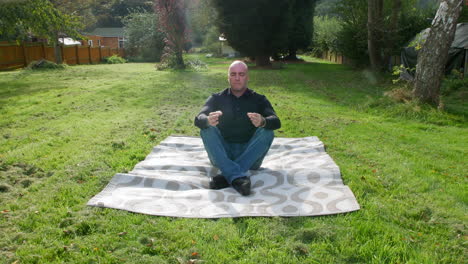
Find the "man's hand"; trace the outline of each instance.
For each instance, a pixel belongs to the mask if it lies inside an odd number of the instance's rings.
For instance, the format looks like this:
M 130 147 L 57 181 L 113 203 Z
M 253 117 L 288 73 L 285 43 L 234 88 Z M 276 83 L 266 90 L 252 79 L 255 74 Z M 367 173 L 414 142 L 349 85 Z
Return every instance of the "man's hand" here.
M 219 124 L 219 118 L 223 113 L 220 111 L 215 111 L 217 112 L 213 112 L 209 113 L 208 120 L 208 124 L 211 126 L 215 126 Z
M 264 126 L 266 121 L 264 117 L 261 115 L 257 113 L 247 113 L 247 114 L 250 119 L 250 120 L 255 127 L 262 127 Z

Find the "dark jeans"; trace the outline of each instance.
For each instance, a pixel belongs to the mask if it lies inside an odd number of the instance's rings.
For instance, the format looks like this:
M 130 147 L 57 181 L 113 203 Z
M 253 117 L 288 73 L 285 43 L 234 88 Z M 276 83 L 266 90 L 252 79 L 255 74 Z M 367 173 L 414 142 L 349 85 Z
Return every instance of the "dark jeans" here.
M 205 129 L 202 129 L 200 133 L 206 150 L 211 163 L 220 170 L 222 174 L 230 184 L 235 179 L 241 177 L 246 176 L 246 172 L 250 169 L 254 170 L 259 169 L 272 143 L 274 136 L 273 130 L 258 128 L 252 138 L 246 143 L 230 143 L 225 141 L 217 127 L 211 126 Z

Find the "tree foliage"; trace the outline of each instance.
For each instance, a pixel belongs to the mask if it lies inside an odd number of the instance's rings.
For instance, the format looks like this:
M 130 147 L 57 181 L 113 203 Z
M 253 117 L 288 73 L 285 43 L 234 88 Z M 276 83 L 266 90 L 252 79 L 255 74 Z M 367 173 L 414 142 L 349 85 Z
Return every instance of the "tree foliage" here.
M 304 49 L 308 48 L 311 43 L 313 31 L 313 19 L 316 1 L 317 0 L 294 0 L 291 10 L 291 26 L 289 30 L 288 39 L 288 59 L 297 59 L 296 54 L 299 49 Z
M 275 54 L 284 52 L 288 46 L 288 33 L 291 23 L 290 12 L 292 0 L 277 0 L 273 1 L 263 0 L 252 1 L 248 0 L 213 0 L 213 4 L 218 12 L 218 25 L 221 33 L 225 35 L 229 44 L 238 51 L 247 56 L 256 58 L 256 64 L 260 66 L 269 64 L 269 57 Z
M 326 16 L 315 16 L 314 19 L 313 44 L 313 51 L 317 56 L 321 56 L 325 52 L 329 51 L 334 52 L 338 52 L 338 47 L 337 45 L 340 35 L 339 35 L 342 29 L 342 24 L 341 20 L 334 16 L 330 17 Z
M 352 60 L 357 66 L 366 65 L 368 64 L 367 48 L 367 0 L 354 0 L 352 1 L 346 1 L 338 3 L 336 10 L 340 19 L 342 22 L 342 29 L 339 35 L 337 46 L 340 52 L 348 58 Z
M 216 18 L 216 11 L 211 3 L 211 0 L 187 0 L 187 4 L 188 26 L 190 29 L 190 40 L 194 46 L 199 46 L 203 44 L 207 36 L 210 32 L 214 30 Z M 219 34 L 216 38 L 216 43 L 218 40 Z
M 158 19 L 157 14 L 153 12 L 136 11 L 123 18 L 125 37 L 126 41 L 125 45 L 127 57 L 134 61 L 148 61 L 155 62 L 160 60 L 164 46 L 164 34 L 158 30 Z
M 123 19 L 135 10 L 138 10 L 150 12 L 153 10 L 153 1 L 143 0 L 93 0 L 92 8 L 96 21 L 94 27 L 123 27 Z
M 71 16 L 75 16 L 82 25 L 83 25 L 84 29 L 89 29 L 97 22 L 96 18 L 93 13 L 93 5 L 96 0 L 49 0 L 53 5 L 64 14 L 70 15 Z
M 433 17 L 434 11 L 428 2 L 424 6 L 429 8 L 418 7 L 421 3 L 416 0 L 401 1 L 401 6 L 398 13 L 394 14 L 395 7 L 394 4 L 395 0 L 384 0 L 382 14 L 375 29 L 377 30 L 377 41 L 381 48 L 378 54 L 382 56 L 381 61 L 386 62 L 389 56 L 399 54 L 400 48 L 404 46 L 406 42 L 423 29 L 429 26 L 430 22 L 429 18 Z M 342 1 L 338 3 L 336 11 L 342 23 L 343 27 L 338 40 L 338 48 L 341 53 L 352 60 L 358 66 L 364 66 L 369 65 L 368 36 L 367 28 L 368 18 L 367 0 L 351 0 L 349 1 Z
M 73 15 L 65 14 L 53 6 L 51 2 L 47 0 L 26 0 L 22 1 L 10 1 L 0 3 L 0 39 L 9 40 L 22 40 L 26 39 L 32 35 L 47 38 L 54 43 L 58 42 L 58 33 L 64 33 L 71 37 L 77 38 L 81 36 L 78 31 L 81 26 L 77 17 Z
M 155 0 L 155 8 L 159 18 L 159 23 L 160 29 L 164 34 L 166 47 L 163 56 L 163 60 L 169 61 L 174 60 L 175 64 L 174 65 L 175 68 L 185 68 L 183 57 L 183 52 L 187 43 L 187 34 L 185 11 L 185 3 L 181 0 Z

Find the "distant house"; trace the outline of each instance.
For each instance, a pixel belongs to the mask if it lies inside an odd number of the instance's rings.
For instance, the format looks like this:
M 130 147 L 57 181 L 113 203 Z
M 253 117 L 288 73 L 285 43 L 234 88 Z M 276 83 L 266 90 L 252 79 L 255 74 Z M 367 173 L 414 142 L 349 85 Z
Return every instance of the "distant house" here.
M 82 34 L 88 38 L 88 40 L 83 40 L 82 43 L 83 45 L 96 46 L 103 46 L 113 48 L 123 48 L 125 40 L 124 35 L 124 28 L 95 28 L 92 32 Z

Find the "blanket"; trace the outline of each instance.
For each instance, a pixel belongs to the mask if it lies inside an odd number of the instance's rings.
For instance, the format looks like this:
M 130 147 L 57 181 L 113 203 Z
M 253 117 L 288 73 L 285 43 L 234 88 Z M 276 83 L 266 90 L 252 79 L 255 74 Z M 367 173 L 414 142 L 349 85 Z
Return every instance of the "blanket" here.
M 275 138 L 260 170 L 248 171 L 252 184 L 252 195 L 243 197 L 231 187 L 219 190 L 208 189 L 209 178 L 218 174 L 219 170 L 211 165 L 200 137 L 170 136 L 154 147 L 151 153 L 130 172 L 116 174 L 105 188 L 88 202 L 89 206 L 105 207 L 152 215 L 195 218 L 209 218 L 259 216 L 312 216 L 336 214 L 360 210 L 359 205 L 350 189 L 343 183 L 339 168 L 325 150 L 324 145 L 317 137 L 291 138 Z

